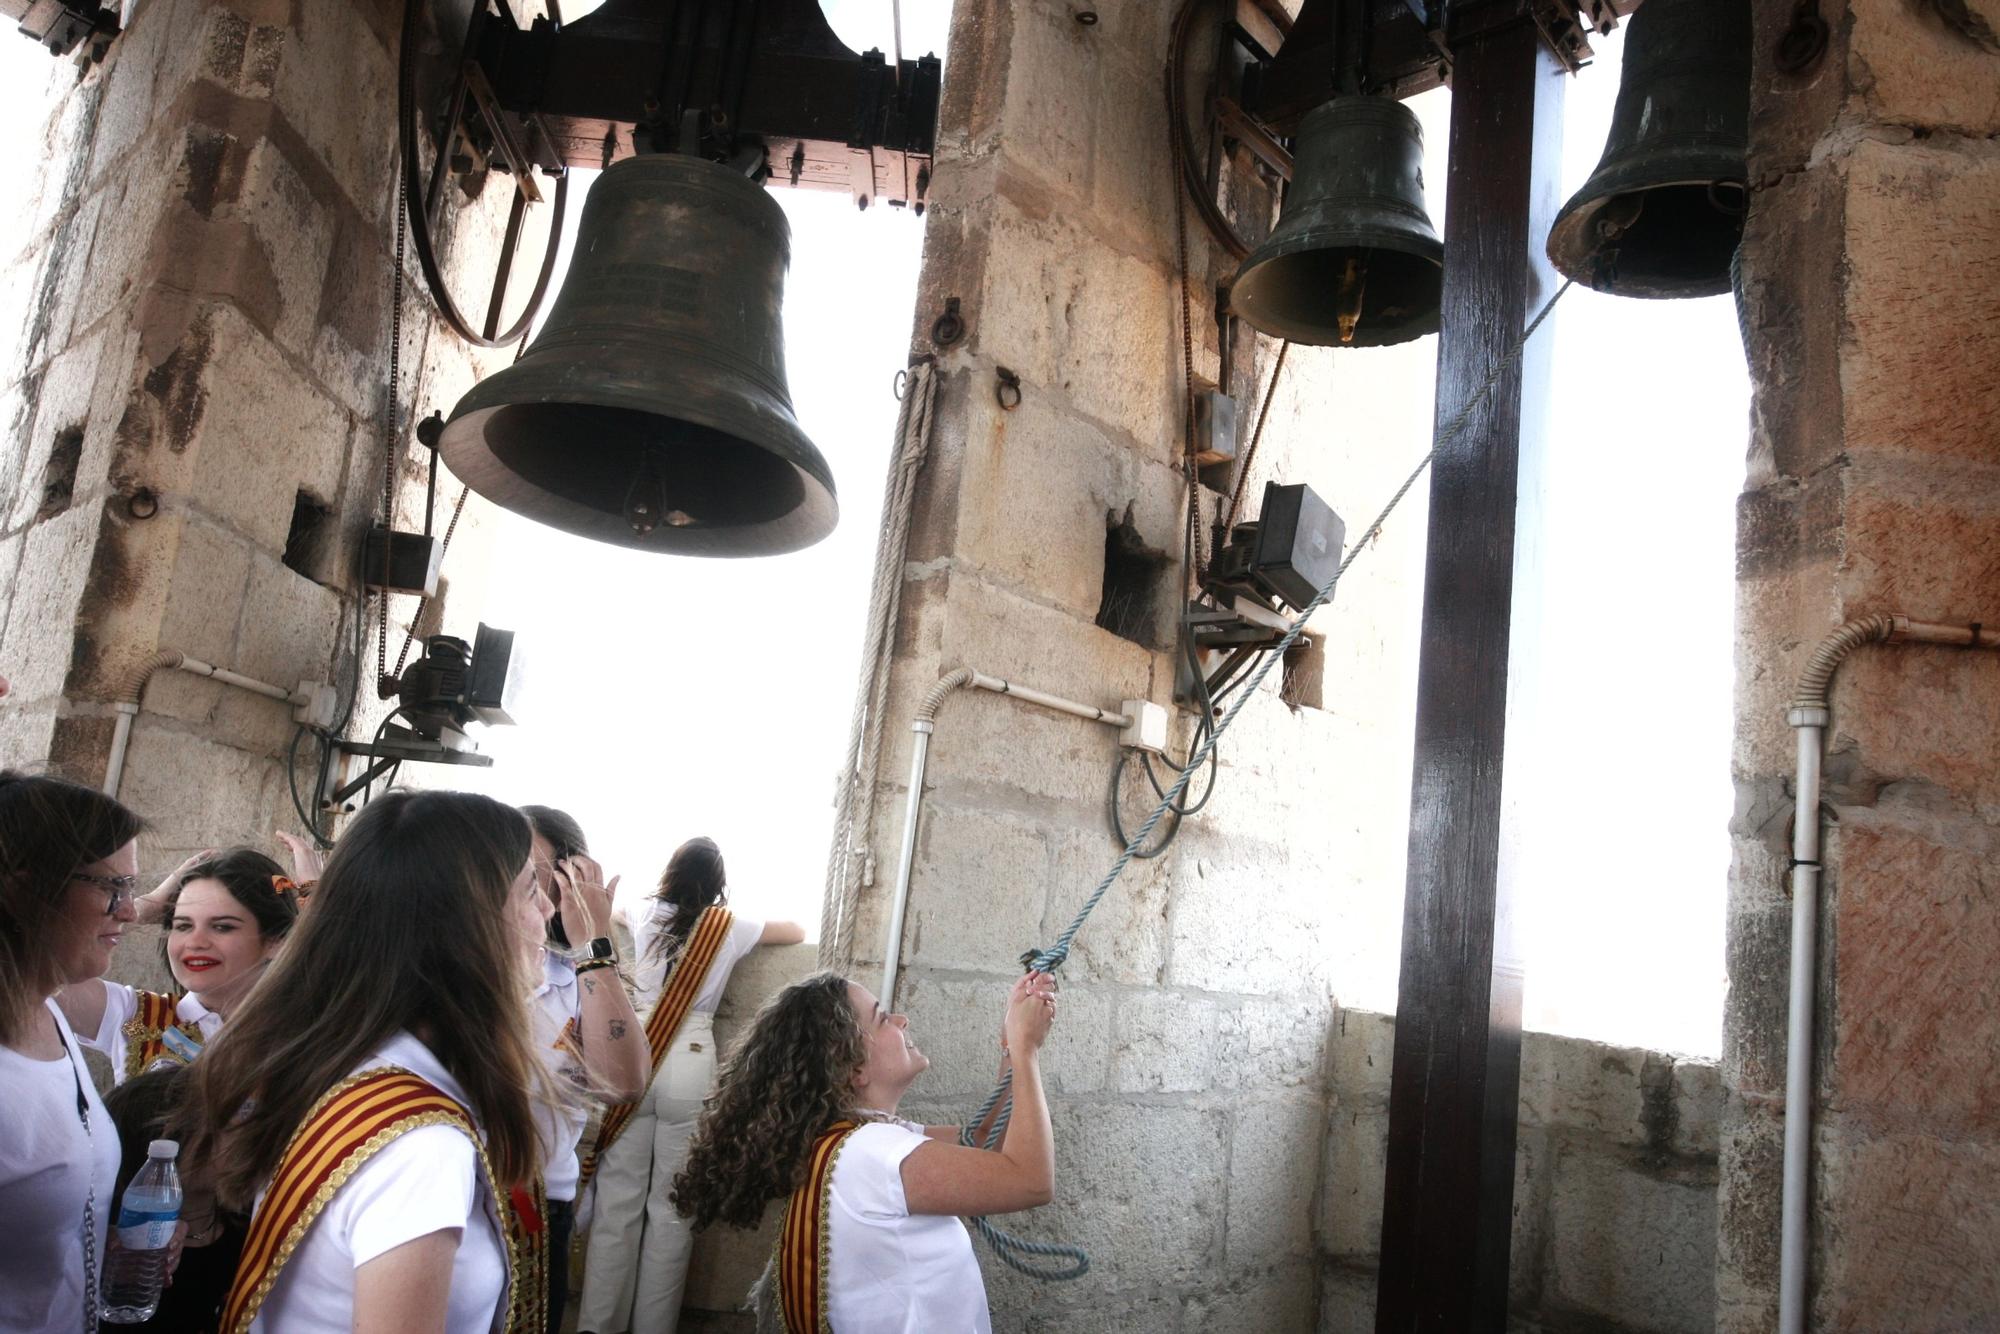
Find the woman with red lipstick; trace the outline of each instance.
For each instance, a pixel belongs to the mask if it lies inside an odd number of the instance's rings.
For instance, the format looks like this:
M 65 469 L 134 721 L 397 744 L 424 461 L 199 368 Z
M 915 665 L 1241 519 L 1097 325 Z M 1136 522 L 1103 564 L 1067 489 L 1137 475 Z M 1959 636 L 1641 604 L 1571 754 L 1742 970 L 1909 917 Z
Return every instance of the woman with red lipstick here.
M 97 1323 L 97 1283 L 103 1262 L 120 1150 L 118 1135 L 83 1065 L 77 1042 L 53 997 L 58 988 L 101 976 L 133 911 L 140 819 L 108 796 L 62 780 L 0 770 L 0 1090 L 0 1215 L 9 1231 L 0 1253 L 0 1330 L 95 1331 Z
M 298 916 L 297 893 L 277 862 L 252 848 L 238 847 L 193 856 L 136 905 L 140 919 L 167 923 L 161 954 L 182 993 L 176 998 L 97 978 L 63 987 L 57 998 L 67 1020 L 85 1044 L 106 1054 L 118 1082 L 162 1062 L 188 1064 L 198 1055 L 263 972 Z

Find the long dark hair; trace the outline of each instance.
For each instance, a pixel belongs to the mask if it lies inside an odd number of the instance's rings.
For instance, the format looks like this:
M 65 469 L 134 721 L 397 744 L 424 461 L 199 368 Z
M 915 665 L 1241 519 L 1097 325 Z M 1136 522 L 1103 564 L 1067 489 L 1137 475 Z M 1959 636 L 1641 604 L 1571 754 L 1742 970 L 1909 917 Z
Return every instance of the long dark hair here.
M 187 1157 L 227 1207 L 246 1208 L 312 1105 L 391 1037 L 405 1031 L 424 1043 L 462 1088 L 484 1130 L 489 1155 L 502 1182 L 525 1181 L 538 1169 L 532 1099 L 547 1083 L 529 1037 L 528 986 L 508 909 L 510 890 L 531 849 L 529 824 L 516 810 L 484 796 L 451 792 L 392 791 L 370 803 L 335 847 L 308 910 L 243 1011 L 226 1025 L 194 1068 Z
M 655 896 L 657 902 L 671 909 L 671 918 L 651 943 L 650 958 L 670 960 L 678 958 L 701 912 L 713 904 L 727 901 L 725 864 L 719 845 L 705 836 L 687 840 L 675 851 L 661 877 Z
M 296 892 L 280 892 L 279 883 L 290 884 L 283 868 L 274 859 L 253 848 L 239 846 L 225 849 L 185 871 L 170 891 L 163 916 L 170 929 L 161 936 L 161 959 L 172 969 L 167 945 L 171 937 L 171 925 L 183 889 L 189 884 L 202 879 L 217 879 L 237 903 L 249 912 L 263 941 L 285 938 L 298 918 L 299 908 Z
M 529 821 L 534 832 L 551 846 L 554 861 L 558 863 L 569 857 L 588 854 L 588 845 L 580 823 L 565 811 L 541 805 L 527 805 L 517 808 Z M 552 943 L 564 949 L 572 945 L 558 909 L 547 918 L 547 936 Z
M 853 1077 L 867 1059 L 866 1036 L 849 1000 L 847 978 L 823 971 L 788 986 L 762 1008 L 748 1032 L 724 1064 L 691 1139 L 686 1165 L 674 1178 L 671 1197 L 677 1210 L 700 1228 L 719 1222 L 739 1228 L 755 1228 L 768 1201 L 788 1195 L 803 1181 L 813 1140 L 830 1124 L 856 1110 Z
M 34 1007 L 72 979 L 63 977 L 48 941 L 65 914 L 70 876 L 82 867 L 109 857 L 135 838 L 144 826 L 138 816 L 104 793 L 61 779 L 0 769 L 0 1043 L 17 1044 L 28 1032 Z

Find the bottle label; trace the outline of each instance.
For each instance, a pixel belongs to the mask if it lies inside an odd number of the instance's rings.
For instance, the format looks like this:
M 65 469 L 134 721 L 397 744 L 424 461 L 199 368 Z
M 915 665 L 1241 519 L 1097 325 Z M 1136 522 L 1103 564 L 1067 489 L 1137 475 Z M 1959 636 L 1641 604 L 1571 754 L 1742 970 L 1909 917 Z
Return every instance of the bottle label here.
M 141 1210 L 128 1207 L 120 1209 L 116 1230 L 118 1245 L 126 1251 L 150 1251 L 162 1249 L 170 1243 L 178 1218 L 178 1209 L 167 1211 Z

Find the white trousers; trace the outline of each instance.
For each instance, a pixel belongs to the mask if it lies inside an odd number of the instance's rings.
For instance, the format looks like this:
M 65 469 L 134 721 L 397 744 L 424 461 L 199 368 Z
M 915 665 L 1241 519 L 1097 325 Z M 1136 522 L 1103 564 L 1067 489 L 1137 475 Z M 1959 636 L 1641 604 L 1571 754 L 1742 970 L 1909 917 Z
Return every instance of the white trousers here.
M 585 1273 L 576 1329 L 601 1334 L 676 1334 L 692 1244 L 692 1230 L 669 1201 L 673 1178 L 684 1164 L 691 1134 L 717 1070 L 711 1016 L 690 1012 L 626 1127 L 599 1164 L 595 1179 L 596 1203 L 587 1242 Z

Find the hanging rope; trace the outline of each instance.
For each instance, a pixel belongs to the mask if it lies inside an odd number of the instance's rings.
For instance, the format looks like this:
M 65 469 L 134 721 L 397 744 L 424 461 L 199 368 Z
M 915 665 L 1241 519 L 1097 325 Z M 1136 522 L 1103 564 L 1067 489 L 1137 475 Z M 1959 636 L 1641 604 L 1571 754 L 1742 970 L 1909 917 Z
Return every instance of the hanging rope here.
M 883 716 L 916 484 L 931 443 L 936 382 L 935 360 L 925 357 L 907 369 L 883 501 L 882 528 L 870 590 L 870 606 L 861 673 L 850 728 L 850 742 L 836 795 L 834 824 L 823 903 L 819 959 L 820 967 L 843 970 L 851 966 L 856 899 L 864 879 L 883 733 Z
M 1032 971 L 1051 973 L 1066 961 L 1077 934 L 1177 800 L 1220 739 L 1256 695 L 1263 679 L 1300 637 L 1310 617 L 1331 597 L 1335 587 L 1361 552 L 1368 549 L 1394 511 L 1429 466 L 1437 452 L 1451 446 L 1502 375 L 1518 361 L 1526 344 L 1573 283 L 1566 280 L 1531 320 L 1505 357 L 1490 370 L 1481 385 L 1444 429 L 1330 577 L 1298 615 L 1291 628 L 1263 659 L 1232 707 L 1189 758 L 1168 790 L 1137 830 L 1054 944 L 1038 953 L 1029 966 Z M 1023 1274 L 1047 1280 L 1068 1280 L 1080 1277 L 1089 1270 L 1088 1254 L 1075 1245 L 1034 1241 L 1012 1235 L 980 1216 L 971 1221 L 1002 1261 Z M 1011 1116 L 1011 1069 L 961 1131 L 961 1143 L 975 1145 L 972 1128 L 994 1118 L 983 1147 L 995 1147 Z M 1038 1267 L 1034 1258 L 1061 1259 L 1067 1268 Z

